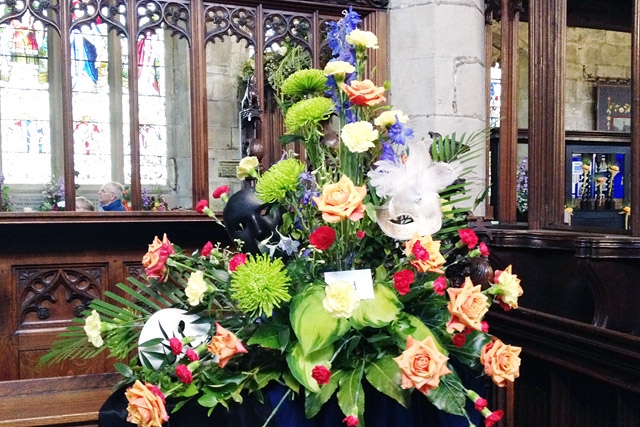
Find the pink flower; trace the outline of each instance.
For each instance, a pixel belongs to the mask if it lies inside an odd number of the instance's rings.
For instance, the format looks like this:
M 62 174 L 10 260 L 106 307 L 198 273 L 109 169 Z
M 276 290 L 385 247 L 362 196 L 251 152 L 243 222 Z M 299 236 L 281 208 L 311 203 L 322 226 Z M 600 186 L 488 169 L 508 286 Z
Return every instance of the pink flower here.
M 309 243 L 315 247 L 320 250 L 325 250 L 329 248 L 335 241 L 336 235 L 336 231 L 332 228 L 328 226 L 324 225 L 319 227 L 310 235 L 309 239 Z
M 434 292 L 441 296 L 444 296 L 446 288 L 447 288 L 446 278 L 443 276 L 439 276 L 434 282 L 433 286 Z
M 192 374 L 188 367 L 184 364 L 180 364 L 175 367 L 175 372 L 179 380 L 185 384 L 189 384 L 194 381 L 193 380 Z
M 458 348 L 459 348 L 463 347 L 466 341 L 466 334 L 458 333 L 452 337 L 452 343 Z
M 428 261 L 430 258 L 429 252 L 423 247 L 420 241 L 416 241 L 412 248 L 412 253 L 415 257 L 416 260 L 421 261 Z
M 186 351 L 186 356 L 190 362 L 193 362 L 199 360 L 199 356 L 192 348 L 188 348 Z
M 481 331 L 485 333 L 488 333 L 489 329 L 489 325 L 487 321 L 482 321 L 481 324 Z
M 345 423 L 346 423 L 347 427 L 355 427 L 358 425 L 359 421 L 357 417 L 353 415 L 348 415 L 350 416 L 345 417 L 342 422 Z
M 356 237 L 359 239 L 363 239 L 366 235 L 366 233 L 362 230 L 358 230 L 356 234 Z
M 217 187 L 212 194 L 212 196 L 214 199 L 218 199 L 222 197 L 225 194 L 229 193 L 229 187 L 225 185 L 223 185 L 218 187 Z
M 466 245 L 469 249 L 473 249 L 478 243 L 478 238 L 476 234 L 472 229 L 467 228 L 458 230 L 459 235 L 462 243 Z
M 236 270 L 238 266 L 245 264 L 247 260 L 247 258 L 246 254 L 241 253 L 234 255 L 229 262 L 229 270 L 232 272 Z
M 326 366 L 318 365 L 312 369 L 312 378 L 316 380 L 319 385 L 329 384 L 330 380 L 331 374 L 330 370 L 325 367 Z
M 502 419 L 504 413 L 503 410 L 498 410 L 493 412 L 488 416 L 486 417 L 485 422 L 485 427 L 491 427 Z
M 480 242 L 479 247 L 480 254 L 483 256 L 489 256 L 489 250 L 487 246 L 484 242 Z
M 394 274 L 393 278 L 394 282 L 394 287 L 400 295 L 404 295 L 410 292 L 410 286 L 414 283 L 415 277 L 413 272 L 407 269 L 404 269 Z
M 165 279 L 168 272 L 166 265 L 167 260 L 174 252 L 173 246 L 165 234 L 162 241 L 156 236 L 153 243 L 149 245 L 148 251 L 144 256 L 142 260 L 142 264 L 145 269 L 146 276 L 149 278 L 155 278 L 159 280 Z
M 169 342 L 171 350 L 174 355 L 180 355 L 182 351 L 182 347 L 183 347 L 182 343 L 179 338 L 173 337 L 169 340 Z
M 201 250 L 201 255 L 204 257 L 209 257 L 213 249 L 213 244 L 209 241 L 207 241 Z
M 195 211 L 201 214 L 204 213 L 205 209 L 208 208 L 208 201 L 203 199 L 196 204 L 195 208 Z
M 481 397 L 478 397 L 474 403 L 475 403 L 475 409 L 478 411 L 482 411 L 487 405 L 488 404 L 487 400 Z

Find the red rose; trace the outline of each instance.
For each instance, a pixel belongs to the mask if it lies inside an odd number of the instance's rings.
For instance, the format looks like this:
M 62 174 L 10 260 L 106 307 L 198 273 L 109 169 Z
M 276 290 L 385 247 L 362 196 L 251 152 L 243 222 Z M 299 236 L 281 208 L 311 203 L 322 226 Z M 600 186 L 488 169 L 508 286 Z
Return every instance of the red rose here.
M 208 209 L 208 201 L 203 199 L 196 204 L 195 208 L 195 211 L 201 214 L 205 212 L 204 211 L 207 207 Z
M 394 287 L 400 295 L 406 295 L 410 290 L 410 286 L 414 283 L 415 277 L 413 272 L 407 269 L 404 269 L 394 274 L 393 278 L 394 282 Z
M 319 385 L 329 384 L 330 380 L 331 374 L 330 370 L 325 367 L 326 366 L 318 365 L 312 369 L 312 378 L 316 380 Z
M 458 230 L 459 235 L 462 243 L 466 245 L 469 249 L 473 249 L 478 243 L 478 238 L 476 234 L 472 229 L 467 228 Z
M 499 410 L 492 412 L 485 420 L 485 427 L 492 427 L 493 425 L 501 420 L 503 416 L 503 410 Z
M 192 374 L 191 372 L 187 366 L 183 364 L 180 364 L 175 367 L 175 372 L 179 380 L 185 384 L 190 384 L 193 380 Z
M 240 253 L 233 256 L 229 262 L 229 270 L 232 272 L 236 270 L 238 266 L 245 264 L 247 260 L 247 256 L 243 253 Z
M 186 356 L 190 362 L 193 362 L 199 360 L 199 356 L 198 355 L 193 349 L 189 348 L 186 351 Z
M 459 348 L 463 347 L 466 341 L 466 335 L 464 334 L 458 333 L 453 335 L 452 342 L 457 348 Z
M 446 287 L 447 289 L 446 278 L 443 276 L 439 276 L 434 282 L 433 286 L 434 292 L 435 292 L 442 297 L 445 293 Z
M 173 337 L 169 340 L 169 342 L 171 350 L 174 355 L 177 355 L 181 354 L 183 346 L 179 338 Z
M 487 400 L 481 397 L 478 397 L 474 403 L 475 403 L 475 408 L 476 410 L 481 412 L 486 407 L 488 403 Z
M 212 196 L 214 199 L 218 199 L 222 197 L 223 194 L 227 194 L 229 191 L 229 187 L 225 185 L 224 185 L 216 188 L 212 194 Z
M 336 237 L 336 233 L 334 229 L 328 226 L 324 225 L 319 227 L 310 235 L 309 239 L 309 243 L 315 247 L 320 250 L 325 250 L 329 248 L 334 242 Z
M 412 253 L 415 257 L 416 260 L 421 261 L 428 261 L 430 257 L 429 253 L 422 245 L 420 241 L 416 241 L 413 246 L 412 249 Z
M 342 422 L 345 423 L 346 423 L 347 427 L 355 427 L 357 426 L 359 421 L 357 417 L 353 415 L 348 415 L 350 416 L 345 417 Z
M 210 255 L 213 249 L 213 244 L 209 241 L 207 241 L 201 250 L 201 255 L 205 257 L 211 256 Z
M 358 230 L 356 234 L 356 237 L 359 239 L 363 239 L 365 237 L 366 233 L 364 231 L 360 230 Z
M 480 242 L 479 247 L 480 254 L 483 256 L 489 256 L 489 250 L 487 246 L 484 242 Z

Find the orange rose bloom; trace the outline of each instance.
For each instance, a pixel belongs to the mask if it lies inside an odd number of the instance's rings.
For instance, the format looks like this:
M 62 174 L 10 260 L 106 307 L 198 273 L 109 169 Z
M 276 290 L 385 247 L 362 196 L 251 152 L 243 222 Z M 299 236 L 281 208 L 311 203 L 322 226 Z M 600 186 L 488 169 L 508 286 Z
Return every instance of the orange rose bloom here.
M 365 79 L 367 80 L 359 81 L 355 80 L 351 82 L 351 86 L 344 83 L 341 84 L 341 88 L 349 97 L 349 101 L 354 104 L 362 106 L 374 106 L 387 101 L 383 94 L 385 90 L 384 87 L 377 87 L 371 80 Z
M 421 245 L 429 254 L 429 260 L 421 260 L 415 259 L 410 261 L 410 264 L 418 271 L 423 273 L 426 272 L 433 272 L 443 274 L 443 271 L 439 268 L 446 262 L 440 251 L 440 241 L 434 241 L 431 236 L 420 236 L 415 233 L 411 240 L 405 243 L 405 254 L 408 256 L 412 254 L 414 245 L 419 241 Z
M 212 354 L 218 356 L 218 364 L 220 368 L 223 368 L 236 353 L 247 353 L 247 351 L 234 334 L 224 328 L 216 322 L 216 336 L 213 336 L 211 341 L 207 348 Z
M 343 175 L 338 183 L 323 185 L 322 196 L 312 198 L 322 213 L 323 219 L 330 223 L 336 223 L 348 218 L 354 221 L 364 218 L 364 206 L 362 203 L 367 191 L 365 186 L 356 187 L 348 176 Z
M 175 253 L 172 245 L 165 233 L 161 242 L 157 236 L 156 236 L 152 244 L 149 245 L 148 252 L 143 256 L 142 264 L 145 268 L 145 271 L 148 278 L 155 278 L 159 279 L 164 278 L 167 272 L 166 261 L 172 253 Z
M 488 297 L 481 292 L 481 285 L 474 286 L 470 278 L 466 277 L 463 288 L 447 288 L 450 301 L 448 305 L 448 309 L 452 316 L 447 325 L 447 331 L 451 333 L 454 331 L 462 332 L 467 326 L 476 330 L 481 330 L 481 322 L 489 307 Z
M 412 336 L 408 336 L 405 351 L 399 356 L 394 359 L 399 366 L 402 372 L 402 388 L 406 389 L 414 387 L 426 395 L 431 390 L 438 387 L 441 376 L 451 373 L 446 364 L 448 358 L 439 351 L 433 338 L 429 336 L 422 341 L 415 340 Z
M 521 347 L 506 345 L 499 339 L 493 339 L 495 340 L 485 345 L 481 351 L 480 361 L 484 366 L 485 373 L 492 378 L 495 384 L 501 387 L 505 386 L 507 381 L 513 382 L 519 375 L 519 370 L 521 361 L 519 355 L 521 351 Z
M 128 388 L 125 393 L 128 403 L 127 410 L 128 414 L 127 418 L 127 422 L 134 423 L 141 427 L 161 427 L 163 423 L 170 419 L 166 411 L 164 396 L 157 387 L 148 383 L 144 385 L 137 379 L 132 387 Z

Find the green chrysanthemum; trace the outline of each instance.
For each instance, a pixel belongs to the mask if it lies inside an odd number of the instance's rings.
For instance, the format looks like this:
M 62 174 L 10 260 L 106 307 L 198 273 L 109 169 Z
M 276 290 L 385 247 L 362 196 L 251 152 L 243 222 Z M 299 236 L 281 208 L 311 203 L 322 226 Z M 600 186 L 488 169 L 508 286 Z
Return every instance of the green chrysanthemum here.
M 303 69 L 295 72 L 285 79 L 281 87 L 281 92 L 286 95 L 293 97 L 303 97 L 309 95 L 313 95 L 324 92 L 326 88 L 327 79 L 322 70 L 314 69 Z
M 331 99 L 323 97 L 314 97 L 316 98 L 307 99 L 300 101 L 293 105 L 287 112 L 285 119 L 285 125 L 288 134 L 299 134 L 308 137 L 318 126 L 319 122 L 328 119 L 334 111 L 334 104 Z
M 266 203 L 271 203 L 284 200 L 288 191 L 295 191 L 299 181 L 299 176 L 305 169 L 305 164 L 294 158 L 289 158 L 278 162 L 270 167 L 260 178 L 256 184 L 256 197 Z
M 230 287 L 231 295 L 238 303 L 238 308 L 244 312 L 253 314 L 271 316 L 274 308 L 278 308 L 282 302 L 288 302 L 291 298 L 288 290 L 290 279 L 284 270 L 284 264 L 280 258 L 270 259 L 267 253 L 261 256 L 249 256 L 246 263 L 238 266 L 232 275 Z

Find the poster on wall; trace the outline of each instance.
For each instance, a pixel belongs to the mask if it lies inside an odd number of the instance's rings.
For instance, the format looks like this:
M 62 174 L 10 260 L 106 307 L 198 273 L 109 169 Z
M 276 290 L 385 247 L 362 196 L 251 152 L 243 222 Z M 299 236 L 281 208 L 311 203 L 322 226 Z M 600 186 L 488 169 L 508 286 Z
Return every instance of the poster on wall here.
M 630 133 L 631 127 L 631 93 L 629 84 L 604 84 L 602 83 L 597 85 L 597 130 Z

